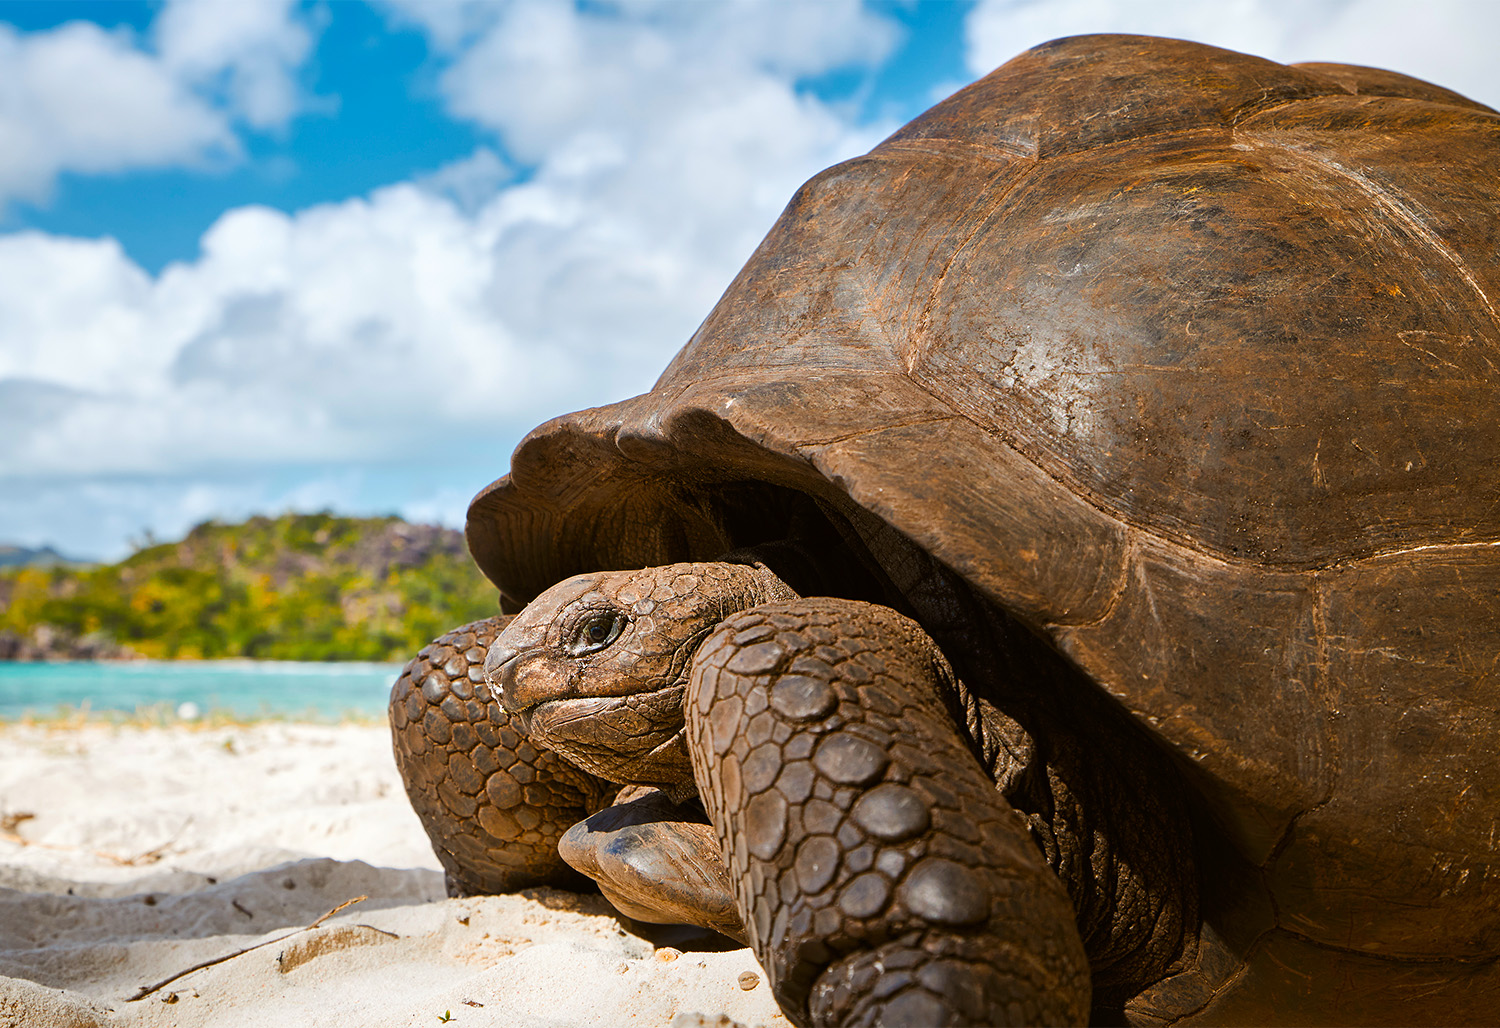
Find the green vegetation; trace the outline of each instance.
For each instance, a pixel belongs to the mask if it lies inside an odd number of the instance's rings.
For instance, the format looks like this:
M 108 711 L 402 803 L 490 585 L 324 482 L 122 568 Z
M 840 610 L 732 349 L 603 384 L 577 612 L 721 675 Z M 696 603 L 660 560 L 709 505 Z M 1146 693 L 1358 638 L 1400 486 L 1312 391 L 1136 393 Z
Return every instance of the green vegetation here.
M 236 526 L 209 521 L 195 527 L 182 542 L 148 546 L 116 565 L 79 568 L 62 566 L 0 569 L 0 629 L 25 637 L 44 624 L 74 636 L 104 636 L 147 657 L 330 660 L 406 660 L 429 640 L 455 626 L 496 612 L 495 591 L 471 564 L 459 532 L 432 526 L 409 525 L 396 518 L 355 519 L 323 514 L 256 517 Z

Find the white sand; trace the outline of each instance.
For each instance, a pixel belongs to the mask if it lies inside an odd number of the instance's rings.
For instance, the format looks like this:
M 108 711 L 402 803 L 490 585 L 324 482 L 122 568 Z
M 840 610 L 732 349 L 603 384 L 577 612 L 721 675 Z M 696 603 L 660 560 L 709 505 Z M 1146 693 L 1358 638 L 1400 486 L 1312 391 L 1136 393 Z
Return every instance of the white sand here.
M 0 1026 L 427 1026 L 541 1026 L 745 1023 L 786 1028 L 754 959 L 744 948 L 708 949 L 710 936 L 671 929 L 630 932 L 599 898 L 543 889 L 512 896 L 447 900 L 441 873 L 400 785 L 384 727 L 261 724 L 246 728 L 0 727 Z M 249 946 L 278 941 L 186 975 L 142 1000 L 130 1001 L 142 987 Z M 331 909 L 361 894 L 369 896 L 310 930 L 303 929 Z M 746 992 L 737 979 L 749 970 L 761 980 Z

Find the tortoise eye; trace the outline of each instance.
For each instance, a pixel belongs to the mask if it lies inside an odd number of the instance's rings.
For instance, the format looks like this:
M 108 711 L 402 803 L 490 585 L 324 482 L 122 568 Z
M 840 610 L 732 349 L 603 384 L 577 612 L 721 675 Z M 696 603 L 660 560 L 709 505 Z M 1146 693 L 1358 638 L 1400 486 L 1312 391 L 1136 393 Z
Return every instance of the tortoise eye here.
M 619 637 L 629 620 L 621 612 L 614 610 L 601 610 L 588 615 L 579 624 L 568 647 L 570 654 L 580 656 L 599 651 L 607 647 Z

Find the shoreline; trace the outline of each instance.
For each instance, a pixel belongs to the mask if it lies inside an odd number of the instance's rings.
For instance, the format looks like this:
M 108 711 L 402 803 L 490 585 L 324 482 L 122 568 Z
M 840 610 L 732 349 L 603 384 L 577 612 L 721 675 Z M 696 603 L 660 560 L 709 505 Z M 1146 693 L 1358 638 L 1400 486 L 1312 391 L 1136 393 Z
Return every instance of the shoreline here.
M 703 932 L 632 924 L 612 915 L 601 897 L 544 889 L 497 897 L 446 898 L 441 871 L 400 784 L 384 723 L 321 724 L 286 720 L 137 724 L 85 719 L 0 723 L 0 1025 L 50 1023 L 84 1026 L 167 1025 L 430 1025 L 447 1015 L 453 1024 L 521 1026 L 713 1024 L 720 1013 L 740 1024 L 787 1028 L 750 951 Z M 130 1000 L 142 988 L 229 953 L 140 999 Z M 747 971 L 756 978 L 748 991 L 738 981 Z
M 139 705 L 130 710 L 94 707 L 90 704 L 59 704 L 51 711 L 40 713 L 28 711 L 16 716 L 0 714 L 0 736 L 7 728 L 36 727 L 67 731 L 99 726 L 148 729 L 177 729 L 201 731 L 268 724 L 299 724 L 326 727 L 348 726 L 363 727 L 388 727 L 387 712 L 349 710 L 323 715 L 314 710 L 288 711 L 265 710 L 254 713 L 246 713 L 227 706 L 212 706 L 185 717 L 171 703 L 163 702 Z
M 22 658 L 0 657 L 0 666 L 47 664 L 58 665 L 90 664 L 119 665 L 126 666 L 147 663 L 175 665 L 186 664 L 199 664 L 212 665 L 235 664 L 271 665 L 278 664 L 320 666 L 360 665 L 365 666 L 403 666 L 403 662 L 373 660 L 361 658 L 341 658 L 320 660 L 281 658 L 264 658 L 237 656 L 212 658 L 192 657 L 150 657 L 142 655 L 117 657 L 77 657 L 55 656 L 39 658 Z
M 105 662 L 0 662 L 0 722 L 91 719 L 161 724 L 202 720 L 219 721 L 288 720 L 324 723 L 383 719 L 390 691 L 402 665 L 392 662 L 257 661 L 233 658 L 209 661 L 198 660 Z

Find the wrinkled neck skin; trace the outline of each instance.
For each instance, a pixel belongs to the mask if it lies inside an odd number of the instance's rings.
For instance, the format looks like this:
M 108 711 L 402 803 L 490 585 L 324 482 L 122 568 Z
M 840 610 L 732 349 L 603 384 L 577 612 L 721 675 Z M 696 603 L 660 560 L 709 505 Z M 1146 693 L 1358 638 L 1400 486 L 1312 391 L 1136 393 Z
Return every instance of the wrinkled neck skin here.
M 920 554 L 884 561 L 883 591 L 900 611 L 916 618 L 958 667 L 940 676 L 942 699 L 1004 797 L 1025 820 L 1039 849 L 1070 894 L 1094 974 L 1095 1010 L 1104 1014 L 1181 964 L 1197 930 L 1197 882 L 1192 837 L 1176 772 L 1077 672 L 1002 612 L 983 603 L 951 572 Z M 819 573 L 817 555 L 794 543 L 778 543 L 728 554 L 726 561 L 577 576 L 549 589 L 513 620 L 491 649 L 485 669 L 508 709 L 528 720 L 530 736 L 582 768 L 611 781 L 659 786 L 677 803 L 696 795 L 684 734 L 683 697 L 693 654 L 720 622 L 743 609 L 799 595 L 781 576 L 816 594 L 824 593 L 834 572 Z M 591 632 L 612 641 L 590 653 Z
M 1170 760 L 1085 676 L 1001 609 L 979 598 L 962 579 L 881 522 L 851 526 L 871 552 L 879 553 L 888 591 L 926 630 L 956 667 L 946 701 L 977 756 L 1011 806 L 1026 820 L 1035 843 L 1070 894 L 1092 970 L 1095 1014 L 1101 1020 L 1118 1020 L 1123 1004 L 1141 989 L 1185 968 L 1196 958 L 1199 880 L 1186 789 Z
M 978 757 L 1009 804 L 1024 818 L 1034 841 L 1074 902 L 1080 934 L 1092 966 L 1095 1012 L 1109 1021 L 1135 993 L 1186 966 L 1198 928 L 1197 879 L 1192 832 L 1175 771 L 1128 727 L 1092 720 L 1084 710 L 1067 717 L 1050 703 L 1013 703 L 1008 712 L 957 677 L 948 701 Z

